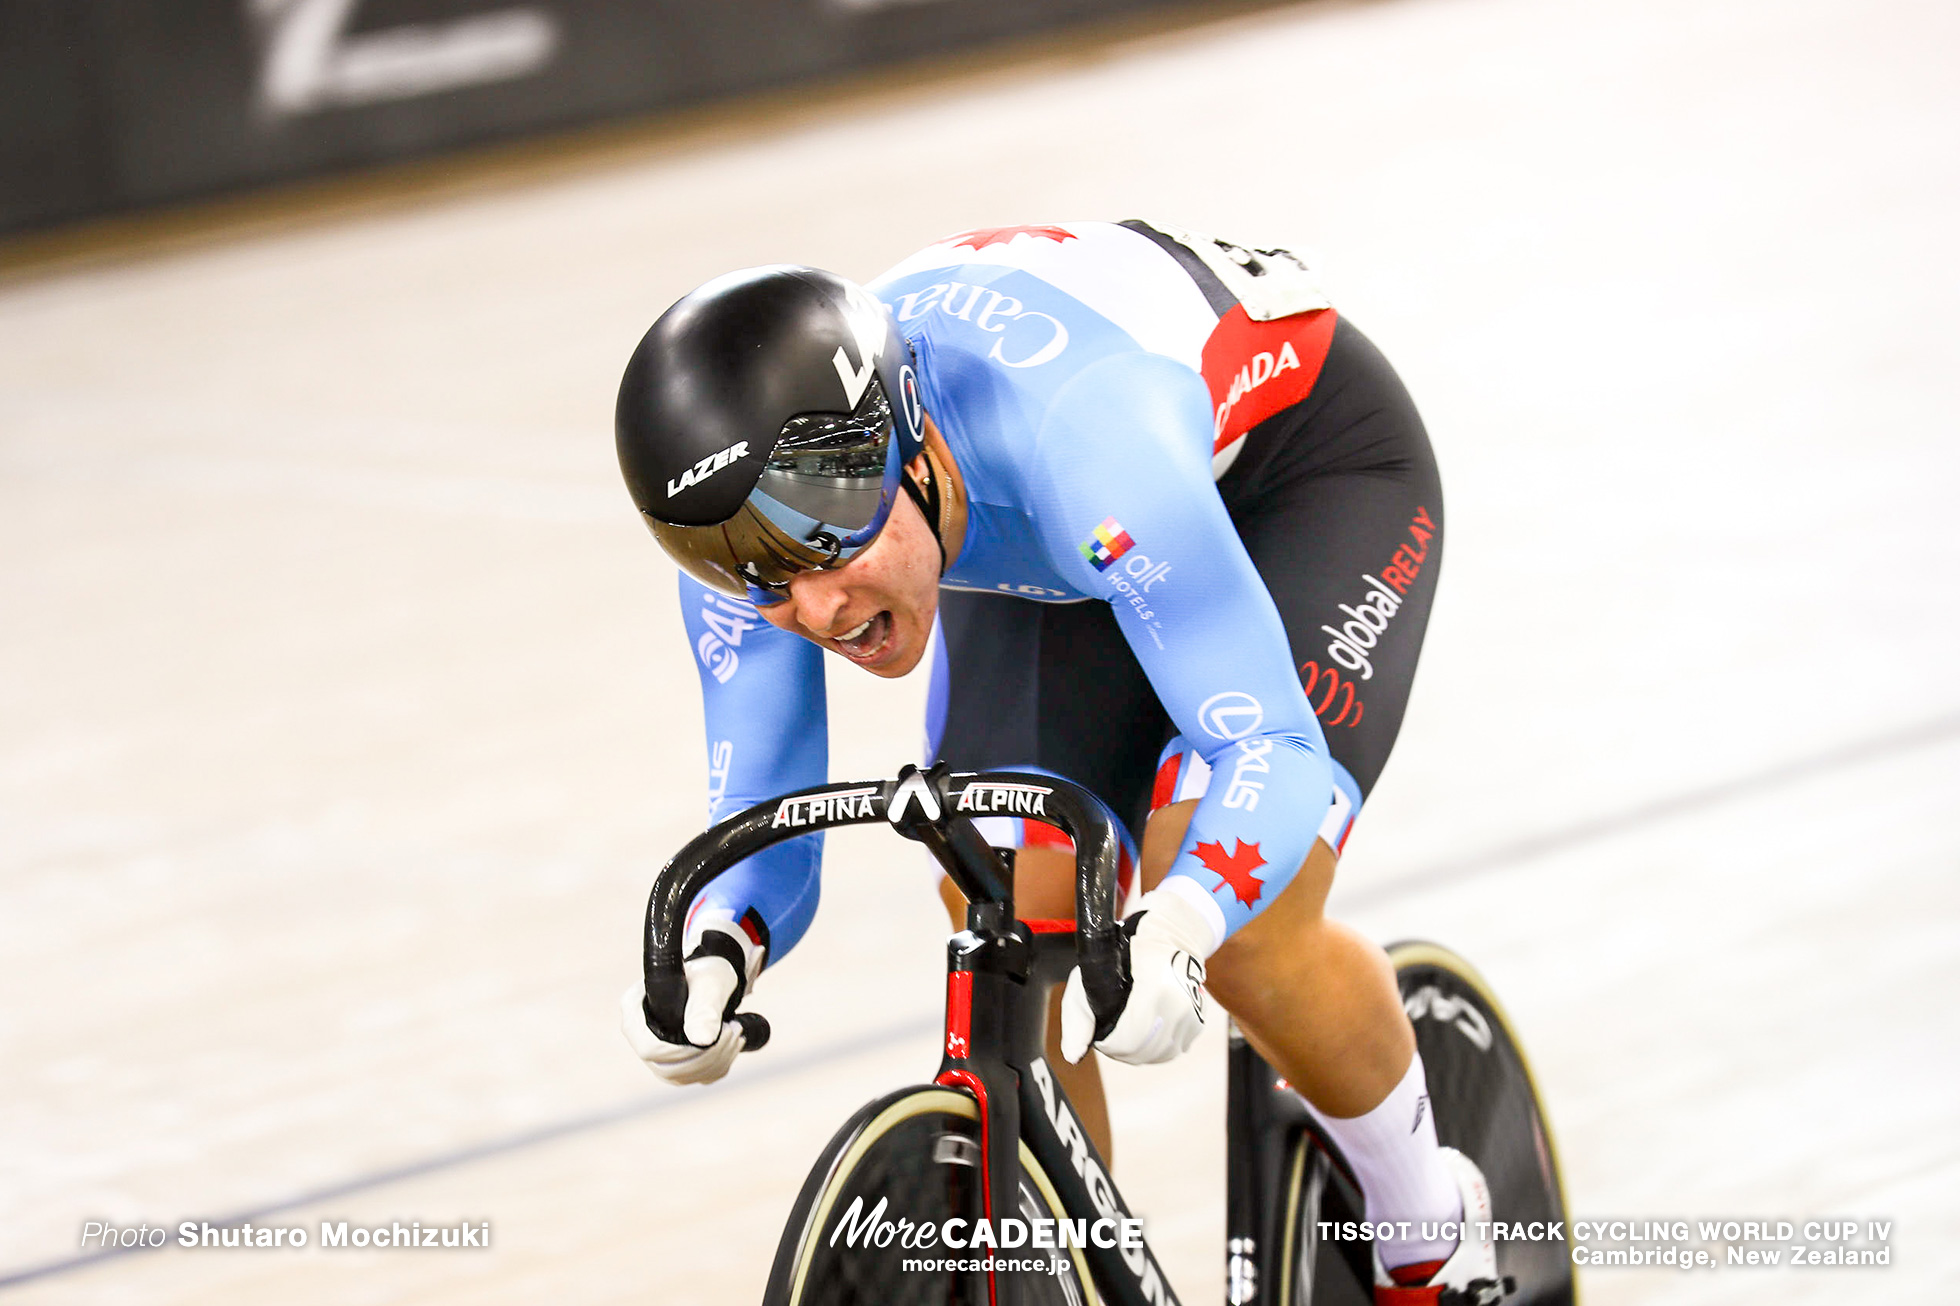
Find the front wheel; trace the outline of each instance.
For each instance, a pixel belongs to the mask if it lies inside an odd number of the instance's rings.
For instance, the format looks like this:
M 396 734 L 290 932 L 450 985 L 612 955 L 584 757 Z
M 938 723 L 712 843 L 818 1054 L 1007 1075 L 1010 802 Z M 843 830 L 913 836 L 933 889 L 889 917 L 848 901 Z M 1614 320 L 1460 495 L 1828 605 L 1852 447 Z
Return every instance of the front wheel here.
M 976 1103 L 967 1094 L 946 1088 L 919 1086 L 897 1091 L 862 1108 L 837 1133 L 818 1160 L 792 1209 L 764 1296 L 765 1306 L 988 1306 L 987 1276 L 972 1264 L 987 1251 L 950 1248 L 935 1240 L 928 1246 L 903 1247 L 903 1233 L 883 1234 L 884 1225 L 939 1228 L 955 1217 L 971 1221 L 982 1213 L 980 1128 Z M 1080 1251 L 1020 1248 L 993 1254 L 1040 1268 L 1014 1270 L 1023 1306 L 1093 1306 L 1100 1302 Z M 1024 1221 L 1059 1217 L 1062 1208 L 1054 1188 L 1024 1142 L 1020 1145 L 1021 1185 L 1012 1213 Z
M 1527 1061 L 1504 1013 L 1481 976 L 1463 958 L 1435 944 L 1410 940 L 1387 949 L 1424 1064 L 1439 1143 L 1461 1151 L 1478 1165 L 1490 1187 L 1494 1219 L 1511 1223 L 1565 1221 L 1566 1213 L 1556 1151 Z M 1286 1306 L 1365 1306 L 1372 1301 L 1371 1244 L 1353 1241 L 1320 1241 L 1317 1222 L 1362 1219 L 1362 1197 L 1323 1139 L 1302 1130 L 1287 1161 L 1279 1301 Z M 1576 1282 L 1564 1241 L 1498 1241 L 1498 1273 L 1516 1279 L 1516 1294 L 1505 1298 L 1505 1306 L 1576 1306 Z

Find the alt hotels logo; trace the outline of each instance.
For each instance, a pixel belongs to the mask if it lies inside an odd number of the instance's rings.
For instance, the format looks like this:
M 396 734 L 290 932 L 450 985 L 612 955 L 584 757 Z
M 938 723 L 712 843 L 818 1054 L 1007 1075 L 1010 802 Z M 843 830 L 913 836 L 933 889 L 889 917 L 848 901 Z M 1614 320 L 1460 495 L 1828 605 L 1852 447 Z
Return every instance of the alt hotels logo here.
M 1134 541 L 1114 517 L 1110 516 L 1097 526 L 1091 538 L 1079 546 L 1082 553 L 1098 571 L 1104 571 L 1134 546 Z

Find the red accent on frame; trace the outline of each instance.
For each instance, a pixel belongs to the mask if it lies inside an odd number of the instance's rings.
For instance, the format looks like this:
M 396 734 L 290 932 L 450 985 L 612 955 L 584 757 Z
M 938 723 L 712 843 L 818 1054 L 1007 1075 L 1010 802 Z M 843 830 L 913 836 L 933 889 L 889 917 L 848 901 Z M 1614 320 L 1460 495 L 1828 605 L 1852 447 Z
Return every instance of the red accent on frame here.
M 1076 931 L 1078 925 L 1074 920 L 1056 919 L 1022 919 L 1021 923 L 1025 925 L 1035 934 L 1072 933 Z
M 971 1054 L 971 1017 L 973 973 L 969 971 L 954 971 L 949 973 L 948 978 L 945 1036 L 945 1054 L 949 1057 L 964 1060 Z
M 1425 1286 L 1443 1268 L 1445 1260 L 1435 1259 L 1389 1269 L 1388 1274 L 1397 1286 L 1407 1288 Z
M 994 1219 L 993 1183 L 990 1168 L 990 1113 L 986 1086 L 977 1076 L 968 1071 L 955 1069 L 943 1072 L 935 1081 L 940 1086 L 961 1087 L 973 1094 L 978 1105 L 981 1130 L 983 1209 L 990 1226 Z M 994 1272 L 988 1271 L 989 1306 L 998 1306 L 997 1285 Z M 971 972 L 955 972 L 949 979 L 965 973 L 970 987 Z

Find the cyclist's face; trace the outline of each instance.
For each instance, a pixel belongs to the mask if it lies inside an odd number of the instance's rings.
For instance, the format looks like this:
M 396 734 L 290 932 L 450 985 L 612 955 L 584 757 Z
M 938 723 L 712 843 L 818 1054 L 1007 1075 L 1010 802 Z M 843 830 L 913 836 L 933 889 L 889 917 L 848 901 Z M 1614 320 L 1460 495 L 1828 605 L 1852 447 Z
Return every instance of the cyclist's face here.
M 927 649 L 937 605 L 940 557 L 937 543 L 909 495 L 899 495 L 887 523 L 874 542 L 841 568 L 803 572 L 791 578 L 786 601 L 757 608 L 771 624 L 805 638 L 886 679 L 904 676 L 916 667 Z

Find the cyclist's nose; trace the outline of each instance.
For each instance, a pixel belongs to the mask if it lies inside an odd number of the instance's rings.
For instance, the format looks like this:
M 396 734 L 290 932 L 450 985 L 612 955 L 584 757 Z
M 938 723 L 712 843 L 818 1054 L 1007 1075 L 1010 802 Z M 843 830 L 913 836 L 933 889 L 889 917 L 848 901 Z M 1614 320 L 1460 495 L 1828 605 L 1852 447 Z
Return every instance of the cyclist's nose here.
M 795 606 L 798 620 L 806 629 L 819 634 L 830 634 L 849 597 L 839 573 L 831 570 L 816 570 L 799 573 L 791 578 L 789 584 L 791 599 Z

